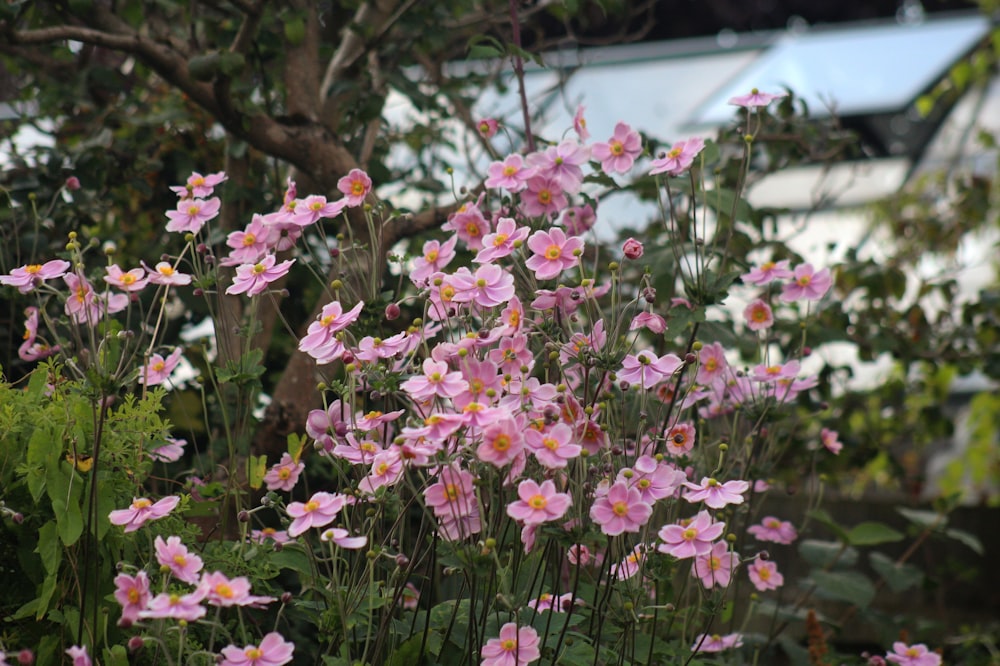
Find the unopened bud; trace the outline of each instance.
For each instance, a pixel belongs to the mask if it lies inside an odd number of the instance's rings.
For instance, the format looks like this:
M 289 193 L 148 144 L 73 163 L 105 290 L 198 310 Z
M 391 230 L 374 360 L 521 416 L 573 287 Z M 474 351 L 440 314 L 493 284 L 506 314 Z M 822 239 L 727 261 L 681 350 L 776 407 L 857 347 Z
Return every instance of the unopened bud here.
M 395 303 L 391 303 L 385 307 L 385 318 L 390 321 L 397 319 L 401 313 L 400 307 Z

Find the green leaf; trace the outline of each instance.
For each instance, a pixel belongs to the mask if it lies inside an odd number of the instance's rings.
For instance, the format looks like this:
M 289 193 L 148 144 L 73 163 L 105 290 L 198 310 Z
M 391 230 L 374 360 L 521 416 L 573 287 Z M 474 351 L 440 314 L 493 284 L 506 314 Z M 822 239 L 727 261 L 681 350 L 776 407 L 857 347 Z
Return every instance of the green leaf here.
M 945 535 L 964 544 L 980 556 L 984 555 L 984 548 L 979 538 L 972 534 L 963 530 L 952 528 L 944 530 Z
M 947 517 L 935 511 L 908 509 L 904 507 L 897 507 L 896 511 L 912 523 L 923 529 L 934 527 L 943 528 L 947 523 Z
M 304 17 L 300 15 L 295 15 L 284 23 L 284 35 L 286 40 L 290 45 L 295 46 L 301 45 L 305 38 L 306 28 Z
M 874 598 L 876 591 L 870 580 L 860 573 L 853 571 L 813 571 L 810 577 L 817 586 L 820 593 L 825 597 L 845 601 L 861 608 L 867 607 Z
M 267 469 L 267 455 L 251 456 L 247 460 L 248 468 L 248 476 L 250 487 L 255 490 L 259 490 L 263 484 L 263 478 Z
M 192 57 L 188 62 L 188 71 L 191 77 L 196 80 L 206 82 L 211 81 L 220 70 L 220 53 L 209 53 Z
M 311 576 L 312 572 L 311 561 L 308 555 L 302 548 L 290 545 L 286 545 L 281 551 L 273 552 L 270 556 L 270 560 L 272 565 L 280 569 L 290 569 L 304 576 Z
M 882 553 L 874 552 L 869 555 L 869 561 L 874 571 L 885 580 L 891 590 L 898 593 L 922 584 L 924 577 L 923 572 L 916 566 L 904 563 L 899 565 L 891 558 Z
M 903 534 L 883 523 L 872 521 L 867 521 L 858 524 L 849 531 L 848 536 L 848 540 L 851 545 L 860 546 L 867 546 L 880 544 L 898 542 L 904 538 Z
M 823 509 L 815 509 L 806 514 L 811 518 L 822 524 L 832 531 L 836 535 L 838 539 L 845 543 L 849 543 L 849 537 L 847 532 Z
M 115 645 L 110 648 L 105 648 L 103 663 L 109 666 L 128 666 L 129 662 L 128 654 L 124 646 L 120 645 Z
M 799 544 L 799 553 L 812 567 L 823 568 L 828 568 L 836 565 L 842 567 L 852 567 L 858 560 L 858 550 L 835 541 L 825 541 L 806 539 Z

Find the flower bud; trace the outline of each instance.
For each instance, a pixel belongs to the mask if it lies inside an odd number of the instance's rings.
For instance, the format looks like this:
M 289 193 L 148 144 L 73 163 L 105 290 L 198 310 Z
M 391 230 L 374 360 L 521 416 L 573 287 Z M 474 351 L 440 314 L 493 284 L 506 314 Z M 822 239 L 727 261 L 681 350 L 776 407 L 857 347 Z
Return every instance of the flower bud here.
M 134 636 L 129 639 L 127 644 L 128 650 L 133 653 L 137 651 L 143 647 L 144 643 L 142 637 L 138 636 Z
M 643 256 L 644 250 L 643 244 L 639 241 L 630 237 L 624 243 L 622 248 L 624 256 L 628 259 L 633 260 L 641 258 Z
M 391 303 L 385 307 L 385 316 L 386 320 L 391 321 L 395 320 L 400 316 L 401 312 L 400 307 L 395 303 Z
M 72 191 L 76 191 L 81 188 L 81 184 L 79 180 L 76 176 L 68 176 L 65 181 L 65 186 L 67 190 Z M 20 661 L 20 655 L 19 658 Z

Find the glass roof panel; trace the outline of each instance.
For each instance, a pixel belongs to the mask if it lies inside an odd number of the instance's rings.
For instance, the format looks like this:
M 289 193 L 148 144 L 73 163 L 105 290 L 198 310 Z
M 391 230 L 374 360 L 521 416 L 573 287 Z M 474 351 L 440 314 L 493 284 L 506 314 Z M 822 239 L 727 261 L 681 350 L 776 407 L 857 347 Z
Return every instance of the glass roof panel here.
M 715 125 L 727 122 L 734 111 L 727 100 L 756 88 L 775 93 L 788 86 L 807 102 L 812 113 L 819 116 L 827 113 L 832 103 L 838 115 L 855 115 L 898 111 L 905 108 L 943 76 L 954 63 L 970 51 L 988 32 L 991 27 L 987 18 L 977 15 L 908 25 L 870 26 L 786 35 L 710 97 L 689 119 L 693 125 Z

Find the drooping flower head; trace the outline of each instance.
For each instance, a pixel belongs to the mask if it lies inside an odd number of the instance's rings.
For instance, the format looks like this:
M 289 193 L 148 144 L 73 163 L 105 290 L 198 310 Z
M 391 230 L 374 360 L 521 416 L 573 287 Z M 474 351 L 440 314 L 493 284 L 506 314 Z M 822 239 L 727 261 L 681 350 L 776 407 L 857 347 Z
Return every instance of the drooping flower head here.
M 177 496 L 169 496 L 154 502 L 146 498 L 134 498 L 129 508 L 111 511 L 108 518 L 112 524 L 124 526 L 125 533 L 136 531 L 146 522 L 163 518 L 176 508 L 181 499 Z

